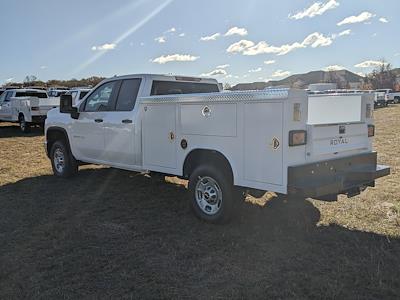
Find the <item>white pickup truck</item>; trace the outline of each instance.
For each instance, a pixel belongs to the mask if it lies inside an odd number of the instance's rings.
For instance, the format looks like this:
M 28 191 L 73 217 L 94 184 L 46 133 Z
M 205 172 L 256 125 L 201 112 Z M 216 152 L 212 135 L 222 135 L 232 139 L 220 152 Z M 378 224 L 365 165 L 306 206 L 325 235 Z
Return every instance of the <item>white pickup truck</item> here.
M 60 102 L 59 98 L 49 98 L 45 91 L 32 89 L 15 89 L 13 90 L 6 90 L 0 97 L 0 121 L 15 122 L 19 123 L 21 131 L 25 133 L 29 132 L 32 125 L 36 124 L 40 125 L 44 125 L 47 112 L 51 109 L 58 107 Z
M 389 174 L 390 168 L 377 165 L 377 154 L 372 151 L 372 139 L 374 135 L 373 114 L 373 96 L 364 94 L 353 95 L 355 112 L 348 113 L 348 101 L 341 95 L 323 96 L 309 99 L 305 91 L 288 89 L 236 92 L 221 92 L 217 80 L 176 76 L 149 75 L 131 75 L 107 79 L 94 88 L 76 108 L 72 104 L 72 96 L 62 95 L 60 109 L 50 110 L 45 127 L 47 153 L 55 175 L 61 177 L 68 177 L 76 174 L 81 163 L 100 164 L 138 172 L 155 172 L 189 179 L 188 186 L 191 206 L 198 217 L 209 222 L 223 222 L 229 219 L 235 210 L 237 202 L 247 192 L 271 191 L 284 194 L 293 194 L 321 199 L 337 199 L 337 194 L 357 195 L 366 188 L 374 185 L 375 179 Z M 335 115 L 341 120 L 335 122 Z
M 398 104 L 400 103 L 400 92 L 396 92 L 391 90 L 388 95 L 388 97 L 389 103 Z

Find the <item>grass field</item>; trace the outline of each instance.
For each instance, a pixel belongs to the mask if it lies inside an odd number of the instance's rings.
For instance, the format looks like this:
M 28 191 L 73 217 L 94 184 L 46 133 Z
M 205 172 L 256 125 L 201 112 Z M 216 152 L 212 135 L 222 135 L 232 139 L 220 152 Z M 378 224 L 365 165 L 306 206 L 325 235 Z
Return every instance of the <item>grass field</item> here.
M 377 124 L 375 147 L 379 154 L 379 163 L 391 165 L 392 175 L 378 181 L 375 187 L 352 199 L 341 197 L 338 202 L 326 203 L 314 200 L 273 198 L 263 206 L 248 203 L 242 204 L 240 216 L 229 225 L 215 226 L 199 222 L 188 210 L 185 188 L 174 179 L 164 180 L 106 168 L 87 166 L 82 169 L 78 177 L 67 181 L 52 177 L 50 164 L 44 153 L 42 133 L 37 129 L 27 136 L 21 134 L 16 126 L 9 124 L 0 124 L 0 299 L 119 298 L 265 298 L 400 299 L 400 126 L 400 105 L 378 110 L 375 114 Z

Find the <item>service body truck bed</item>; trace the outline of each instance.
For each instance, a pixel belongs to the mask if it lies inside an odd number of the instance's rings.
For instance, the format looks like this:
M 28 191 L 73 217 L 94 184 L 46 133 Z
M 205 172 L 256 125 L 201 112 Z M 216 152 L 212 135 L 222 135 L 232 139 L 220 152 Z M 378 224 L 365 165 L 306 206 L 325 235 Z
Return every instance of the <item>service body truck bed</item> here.
M 52 163 L 55 175 L 65 177 L 76 173 L 79 162 L 103 164 L 122 169 L 144 172 L 157 172 L 189 179 L 189 190 L 192 207 L 197 216 L 205 220 L 215 222 L 226 220 L 231 214 L 236 199 L 242 191 L 251 190 L 271 191 L 284 194 L 296 193 L 306 197 L 325 197 L 339 194 L 356 195 L 369 186 L 373 186 L 376 178 L 389 174 L 389 168 L 377 165 L 376 154 L 372 151 L 373 123 L 373 96 L 364 94 L 352 94 L 352 104 L 356 110 L 337 119 L 332 111 L 349 108 L 343 107 L 345 95 L 323 95 L 309 98 L 305 91 L 289 89 L 274 89 L 262 91 L 230 92 L 220 92 L 215 81 L 197 78 L 149 75 L 133 75 L 106 80 L 85 97 L 79 108 L 73 108 L 71 96 L 61 96 L 61 112 L 52 109 L 46 122 L 47 151 Z M 132 106 L 123 111 L 117 111 L 120 102 L 126 104 L 124 85 L 130 80 L 140 80 L 132 90 Z M 191 83 L 195 92 L 191 94 L 177 87 Z M 214 84 L 217 92 L 207 93 L 208 85 Z M 106 107 L 106 97 L 113 107 Z

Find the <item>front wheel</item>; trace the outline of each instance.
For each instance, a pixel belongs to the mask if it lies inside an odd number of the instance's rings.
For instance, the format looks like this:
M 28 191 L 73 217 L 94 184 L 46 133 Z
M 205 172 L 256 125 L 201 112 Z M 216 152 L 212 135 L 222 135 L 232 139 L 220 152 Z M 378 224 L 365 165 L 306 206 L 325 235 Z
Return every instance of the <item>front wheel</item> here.
M 226 173 L 212 166 L 204 165 L 196 168 L 190 177 L 188 186 L 190 199 L 190 206 L 197 217 L 207 222 L 214 223 L 225 223 L 230 220 L 234 213 L 235 207 L 235 189 L 231 180 Z
M 50 155 L 53 172 L 55 176 L 60 177 L 66 178 L 74 176 L 78 171 L 78 164 L 71 152 L 68 146 L 62 141 L 58 141 L 53 144 L 51 150 Z
M 24 133 L 29 133 L 31 131 L 31 127 L 29 123 L 27 122 L 26 121 L 24 115 L 20 115 L 19 120 L 20 130 Z

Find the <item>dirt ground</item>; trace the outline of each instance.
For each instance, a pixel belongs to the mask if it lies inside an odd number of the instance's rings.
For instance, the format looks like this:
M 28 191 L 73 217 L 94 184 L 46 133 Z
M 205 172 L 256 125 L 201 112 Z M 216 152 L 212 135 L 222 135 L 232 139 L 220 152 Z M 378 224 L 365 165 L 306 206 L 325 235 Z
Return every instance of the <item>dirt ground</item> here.
M 189 212 L 185 188 L 174 180 L 163 180 L 111 169 L 87 166 L 82 169 L 78 177 L 71 180 L 58 179 L 52 176 L 49 162 L 44 153 L 42 132 L 35 130 L 27 136 L 20 134 L 18 128 L 10 124 L 0 124 L 0 299 L 163 298 L 239 298 L 256 299 L 260 298 L 301 299 L 319 298 L 338 299 L 400 299 L 400 144 L 400 105 L 378 110 L 375 115 L 377 122 L 375 149 L 379 152 L 379 163 L 391 165 L 392 175 L 378 181 L 375 187 L 352 199 L 341 197 L 338 202 L 328 203 L 314 200 L 294 199 L 286 202 L 283 197 L 273 198 L 263 206 L 247 203 L 242 204 L 240 215 L 230 225 L 216 226 L 200 222 Z

